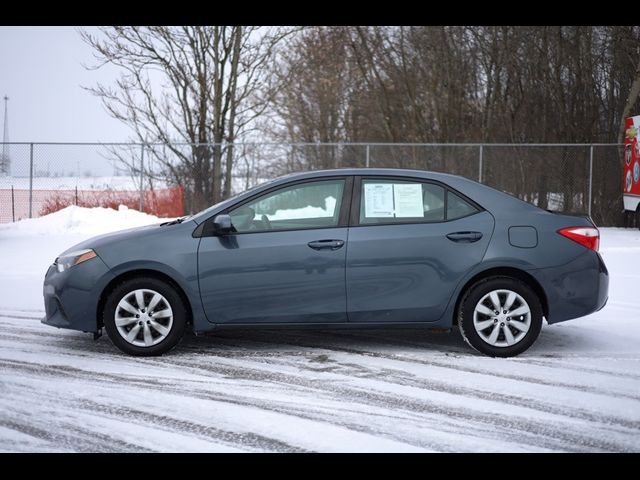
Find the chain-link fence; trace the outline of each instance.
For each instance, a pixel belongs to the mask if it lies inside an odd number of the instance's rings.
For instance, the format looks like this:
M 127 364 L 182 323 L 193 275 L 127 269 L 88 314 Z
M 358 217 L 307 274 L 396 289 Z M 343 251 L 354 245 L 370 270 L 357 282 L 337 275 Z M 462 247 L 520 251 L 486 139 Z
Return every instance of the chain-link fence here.
M 119 203 L 161 216 L 175 216 L 193 212 L 219 199 L 244 190 L 275 176 L 303 170 L 349 167 L 386 167 L 420 169 L 461 175 L 510 193 L 536 205 L 554 210 L 589 213 L 600 226 L 622 226 L 624 219 L 622 205 L 622 153 L 618 144 L 406 144 L 280 143 L 202 144 L 161 144 L 11 143 L 2 145 L 9 160 L 8 172 L 0 175 L 0 223 L 39 216 L 71 204 L 87 206 L 113 206 Z M 211 183 L 209 178 L 217 178 L 219 184 Z

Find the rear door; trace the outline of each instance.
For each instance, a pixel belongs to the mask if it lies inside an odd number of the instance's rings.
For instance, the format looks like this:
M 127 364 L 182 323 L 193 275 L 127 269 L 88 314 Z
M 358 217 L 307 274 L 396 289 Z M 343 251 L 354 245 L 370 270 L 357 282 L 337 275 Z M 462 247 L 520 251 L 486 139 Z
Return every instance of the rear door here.
M 443 313 L 455 288 L 464 275 L 482 260 L 494 228 L 494 218 L 474 202 L 440 183 L 402 177 L 355 177 L 347 257 L 347 309 L 350 322 L 421 322 L 438 320 Z

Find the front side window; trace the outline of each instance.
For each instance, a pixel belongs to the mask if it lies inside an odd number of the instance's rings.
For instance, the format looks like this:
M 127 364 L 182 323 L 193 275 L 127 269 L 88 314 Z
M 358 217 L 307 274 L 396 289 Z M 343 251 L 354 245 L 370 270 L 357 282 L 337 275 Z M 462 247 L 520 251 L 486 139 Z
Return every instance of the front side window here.
M 285 187 L 269 193 L 229 211 L 234 229 L 239 233 L 255 231 L 286 230 L 312 228 L 334 227 L 338 225 L 345 179 L 338 179 L 303 183 Z
M 360 224 L 393 223 L 428 222 L 445 221 L 445 189 L 439 185 L 415 181 L 364 179 L 362 183 L 360 206 Z

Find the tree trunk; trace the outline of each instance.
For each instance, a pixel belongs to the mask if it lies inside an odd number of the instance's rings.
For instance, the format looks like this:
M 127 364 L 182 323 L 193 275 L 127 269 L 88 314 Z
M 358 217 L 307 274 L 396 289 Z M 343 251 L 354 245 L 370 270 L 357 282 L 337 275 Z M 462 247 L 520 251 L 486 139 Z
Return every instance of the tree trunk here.
M 629 94 L 626 101 L 620 121 L 620 125 L 618 133 L 617 143 L 621 144 L 624 142 L 625 130 L 625 118 L 628 117 L 637 100 L 640 93 L 640 61 L 638 61 L 635 72 L 635 77 L 630 89 Z
M 238 26 L 236 31 L 236 35 L 234 41 L 232 61 L 230 77 L 231 79 L 231 85 L 229 93 L 230 99 L 229 98 L 230 110 L 229 108 L 228 140 L 230 144 L 227 149 L 226 156 L 225 181 L 224 184 L 223 198 L 231 197 L 233 165 L 234 159 L 233 155 L 234 151 L 235 131 L 236 103 L 236 98 L 238 64 L 240 59 L 242 32 L 242 27 Z

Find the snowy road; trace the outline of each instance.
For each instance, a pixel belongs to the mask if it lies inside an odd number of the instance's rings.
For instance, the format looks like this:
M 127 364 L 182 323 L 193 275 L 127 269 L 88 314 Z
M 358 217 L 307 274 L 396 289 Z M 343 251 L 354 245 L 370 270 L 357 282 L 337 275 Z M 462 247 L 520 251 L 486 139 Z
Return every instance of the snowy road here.
M 154 359 L 136 359 L 123 356 L 104 338 L 95 343 L 85 334 L 49 329 L 21 311 L 0 316 L 2 335 L 0 342 L 0 450 L 221 451 L 245 450 L 274 451 L 398 451 L 431 450 L 441 451 L 546 450 L 579 451 L 640 451 L 640 356 L 634 344 L 619 336 L 623 351 L 603 351 L 591 334 L 598 329 L 565 325 L 545 329 L 536 347 L 522 358 L 503 360 L 476 356 L 467 349 L 458 335 L 428 334 L 418 331 L 317 332 L 301 331 L 225 332 L 207 338 L 188 337 L 172 355 Z
M 169 356 L 141 359 L 123 356 L 105 336 L 95 343 L 89 335 L 46 327 L 39 322 L 42 313 L 37 304 L 42 277 L 35 267 L 33 279 L 21 278 L 21 285 L 32 284 L 34 299 L 20 302 L 30 308 L 18 308 L 15 298 L 0 297 L 0 451 L 634 451 L 640 451 L 640 237 L 639 231 L 604 228 L 601 251 L 611 271 L 611 300 L 604 310 L 586 318 L 544 328 L 538 342 L 526 353 L 514 359 L 493 359 L 477 355 L 465 345 L 458 334 L 438 334 L 415 330 L 341 331 L 227 331 L 204 337 L 189 336 Z M 12 260 L 4 255 L 18 237 L 0 233 L 0 262 Z M 0 272 L 0 291 L 17 277 Z

